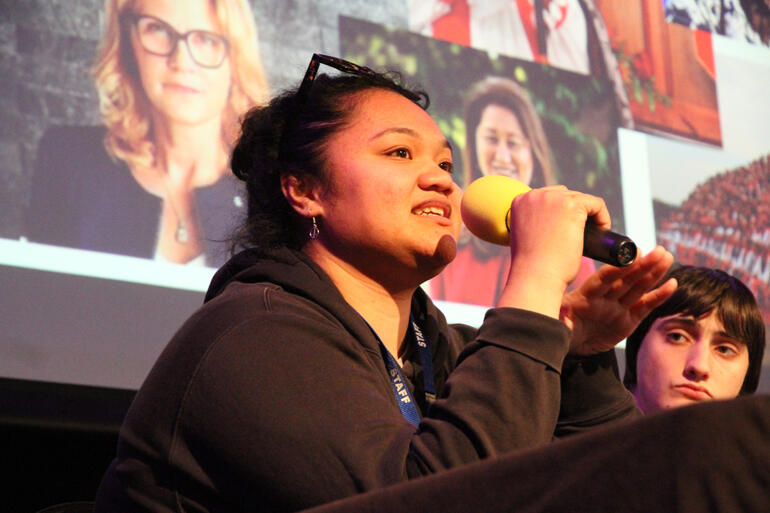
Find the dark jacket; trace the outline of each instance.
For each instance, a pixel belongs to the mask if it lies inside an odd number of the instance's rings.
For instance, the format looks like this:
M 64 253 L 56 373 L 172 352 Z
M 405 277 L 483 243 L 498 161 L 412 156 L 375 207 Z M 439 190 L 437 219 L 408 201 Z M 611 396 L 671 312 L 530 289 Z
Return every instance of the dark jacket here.
M 559 320 L 511 308 L 490 309 L 481 328 L 447 325 L 443 315 L 419 288 L 413 299 L 413 314 L 430 345 L 439 399 L 428 408 L 423 398 L 421 365 L 411 345 L 405 356 L 404 374 L 422 410 L 423 420 L 417 429 L 400 413 L 376 338 L 358 313 L 347 303 L 325 273 L 301 253 L 283 249 L 263 258 L 247 251 L 236 256 L 215 275 L 204 306 L 187 321 L 165 349 L 138 394 L 121 430 L 117 457 L 105 476 L 97 500 L 97 511 L 293 511 L 522 448 L 545 444 L 558 436 L 637 414 L 633 400 L 617 379 L 613 353 L 564 364 L 570 332 Z
M 98 126 L 54 126 L 47 129 L 39 144 L 36 167 L 32 180 L 31 202 L 25 213 L 24 236 L 34 242 L 153 259 L 155 254 L 162 204 L 161 199 L 143 189 L 133 177 L 127 165 L 110 157 L 104 146 L 105 128 Z M 227 241 L 245 204 L 240 182 L 232 176 L 226 176 L 211 185 L 195 189 L 197 210 L 204 236 L 204 247 L 207 266 L 217 267 L 226 261 Z

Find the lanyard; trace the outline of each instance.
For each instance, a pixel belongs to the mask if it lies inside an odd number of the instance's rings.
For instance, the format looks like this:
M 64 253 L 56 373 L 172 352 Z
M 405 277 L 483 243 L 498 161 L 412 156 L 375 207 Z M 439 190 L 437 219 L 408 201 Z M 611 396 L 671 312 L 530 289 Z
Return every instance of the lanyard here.
M 420 415 L 413 397 L 406 384 L 397 361 L 384 345 L 378 335 L 372 330 L 379 343 L 381 351 L 399 408 L 404 418 L 415 426 L 419 425 Z M 431 352 L 422 332 L 410 314 L 410 327 L 416 343 L 423 370 L 425 395 L 428 405 L 435 400 L 436 395 Z

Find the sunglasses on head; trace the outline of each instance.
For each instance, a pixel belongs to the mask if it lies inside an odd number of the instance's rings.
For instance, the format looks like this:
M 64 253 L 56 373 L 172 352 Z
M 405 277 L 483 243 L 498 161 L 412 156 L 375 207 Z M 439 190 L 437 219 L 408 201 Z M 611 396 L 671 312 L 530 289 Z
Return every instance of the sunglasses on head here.
M 299 88 L 297 95 L 299 102 L 304 103 L 311 87 L 317 75 L 321 63 L 346 73 L 363 76 L 368 76 L 372 77 L 377 75 L 376 72 L 367 67 L 358 65 L 340 58 L 314 53 L 308 66 L 307 70 Z

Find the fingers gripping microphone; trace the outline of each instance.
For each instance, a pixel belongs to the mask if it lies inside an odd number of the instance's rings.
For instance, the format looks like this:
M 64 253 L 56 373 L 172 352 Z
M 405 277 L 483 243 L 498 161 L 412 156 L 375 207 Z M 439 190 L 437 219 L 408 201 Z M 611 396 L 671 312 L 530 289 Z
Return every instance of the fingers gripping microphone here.
M 509 244 L 510 230 L 511 202 L 517 196 L 531 190 L 528 186 L 512 178 L 496 175 L 489 175 L 473 181 L 465 190 L 461 205 L 461 214 L 464 223 L 473 234 L 486 241 L 505 246 Z M 589 220 L 585 225 L 583 255 L 602 262 L 617 266 L 627 266 L 635 260 L 637 252 L 636 244 L 626 236 L 598 227 Z

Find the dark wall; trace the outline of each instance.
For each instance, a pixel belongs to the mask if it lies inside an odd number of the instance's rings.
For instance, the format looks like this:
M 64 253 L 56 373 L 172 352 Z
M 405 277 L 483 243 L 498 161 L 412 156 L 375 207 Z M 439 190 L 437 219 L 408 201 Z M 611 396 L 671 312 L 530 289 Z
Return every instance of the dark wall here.
M 0 410 L 0 453 L 6 463 L 4 484 L 10 493 L 10 500 L 4 499 L 6 505 L 13 504 L 12 511 L 21 513 L 34 512 L 51 505 L 64 502 L 93 500 L 102 475 L 115 454 L 119 426 L 134 395 L 132 391 L 25 381 L 0 379 L 0 396 L 2 403 Z

